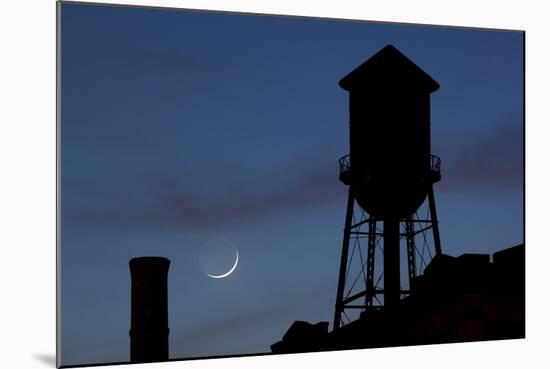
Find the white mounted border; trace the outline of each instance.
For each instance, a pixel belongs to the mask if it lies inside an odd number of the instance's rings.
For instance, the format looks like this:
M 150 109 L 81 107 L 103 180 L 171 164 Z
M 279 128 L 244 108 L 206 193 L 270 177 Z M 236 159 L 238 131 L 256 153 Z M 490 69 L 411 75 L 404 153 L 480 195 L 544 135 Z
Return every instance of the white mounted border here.
M 550 254 L 549 173 L 550 77 L 550 29 L 545 1 L 473 0 L 388 0 L 362 1 L 342 0 L 326 2 L 307 0 L 149 0 L 106 1 L 95 0 L 94 3 L 114 3 L 143 6 L 167 7 L 336 18 L 522 30 L 526 31 L 526 219 L 527 282 L 526 339 L 522 340 L 347 351 L 273 356 L 171 362 L 159 364 L 132 365 L 127 368 L 235 368 L 244 369 L 364 367 L 395 368 L 402 366 L 413 368 L 486 368 L 550 367 L 549 343 L 550 339 L 549 306 Z M 1 303 L 0 308 L 0 366 L 7 368 L 52 368 L 55 349 L 55 146 L 55 0 L 12 1 L 2 3 L 0 26 L 1 41 L 0 74 L 1 103 L 0 108 L 0 152 L 2 176 L 0 182 L 0 244 L 2 252 L 2 264 L 0 268 Z
M 526 11 L 524 6 L 518 14 L 519 2 L 504 1 L 474 1 L 470 0 L 456 1 L 428 1 L 424 0 L 404 1 L 325 1 L 285 0 L 272 1 L 260 0 L 126 0 L 122 1 L 96 0 L 83 0 L 82 2 L 101 4 L 119 4 L 143 6 L 230 11 L 238 12 L 304 16 L 343 19 L 372 20 L 388 22 L 399 22 L 491 28 L 523 29 L 525 25 L 525 18 L 518 16 Z

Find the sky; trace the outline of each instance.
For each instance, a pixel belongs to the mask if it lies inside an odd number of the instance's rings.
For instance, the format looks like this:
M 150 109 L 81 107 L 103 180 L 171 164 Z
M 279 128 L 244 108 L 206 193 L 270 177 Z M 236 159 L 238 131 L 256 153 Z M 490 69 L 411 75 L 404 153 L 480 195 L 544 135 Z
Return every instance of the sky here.
M 348 153 L 348 97 L 337 81 L 389 43 L 395 46 L 437 81 L 442 87 L 431 96 L 432 152 L 442 158 L 442 179 L 435 187 L 443 253 L 457 256 L 463 253 L 491 253 L 523 242 L 523 175 L 524 171 L 523 124 L 523 32 L 286 17 L 61 3 L 61 363 L 65 365 L 129 360 L 130 284 L 129 259 L 152 254 L 171 259 L 168 281 L 170 358 L 182 358 L 267 352 L 295 320 L 332 322 L 341 249 L 347 189 L 338 179 L 338 158 Z M 223 269 L 223 259 L 218 266 L 203 260 L 212 245 L 229 245 L 239 252 L 239 265 L 227 279 L 209 279 L 206 268 Z

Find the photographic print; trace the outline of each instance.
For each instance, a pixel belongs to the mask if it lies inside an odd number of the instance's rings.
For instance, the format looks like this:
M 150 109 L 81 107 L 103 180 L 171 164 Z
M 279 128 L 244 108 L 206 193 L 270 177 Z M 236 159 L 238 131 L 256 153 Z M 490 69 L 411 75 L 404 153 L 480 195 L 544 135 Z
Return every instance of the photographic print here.
M 525 338 L 524 153 L 524 31 L 223 12 L 60 2 L 58 16 L 58 161 L 58 257 L 58 363 L 64 367 L 255 355 L 264 355 Z

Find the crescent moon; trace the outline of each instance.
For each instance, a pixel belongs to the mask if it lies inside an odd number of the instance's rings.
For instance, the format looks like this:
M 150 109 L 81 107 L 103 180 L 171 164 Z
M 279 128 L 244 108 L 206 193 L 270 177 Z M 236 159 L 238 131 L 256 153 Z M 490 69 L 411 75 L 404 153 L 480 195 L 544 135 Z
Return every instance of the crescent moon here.
M 210 273 L 205 273 L 208 277 L 216 279 L 219 279 L 224 278 L 228 276 L 233 273 L 233 272 L 236 268 L 238 264 L 239 258 L 238 250 L 236 250 L 236 259 L 233 266 L 227 272 L 223 274 L 218 275 L 208 274 Z

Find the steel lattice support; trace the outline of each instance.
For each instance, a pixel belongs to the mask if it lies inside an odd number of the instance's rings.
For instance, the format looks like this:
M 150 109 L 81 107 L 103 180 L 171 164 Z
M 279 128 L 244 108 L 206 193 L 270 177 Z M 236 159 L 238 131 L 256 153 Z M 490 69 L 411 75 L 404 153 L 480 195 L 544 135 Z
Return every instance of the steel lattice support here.
M 378 297 L 384 294 L 384 289 L 377 286 L 383 279 L 384 274 L 381 261 L 376 265 L 376 252 L 384 254 L 383 248 L 384 234 L 376 227 L 381 221 L 367 215 L 359 206 L 355 206 L 355 198 L 349 190 L 347 204 L 343 238 L 333 329 L 337 329 L 344 324 L 343 317 L 350 321 L 348 313 L 352 310 L 365 312 L 372 308 L 380 308 L 384 306 Z M 404 229 L 399 238 L 406 239 L 407 265 L 409 288 L 412 281 L 430 261 L 434 250 L 436 255 L 441 253 L 441 248 L 433 189 L 429 189 L 428 194 L 426 216 L 421 218 L 418 214 L 399 220 L 399 227 Z M 427 242 L 429 238 L 425 236 L 431 231 L 433 238 L 433 247 L 432 252 Z M 351 270 L 351 266 L 354 259 L 356 259 L 355 264 L 359 263 L 359 270 Z M 411 292 L 400 287 L 400 293 L 405 295 Z M 366 260 L 363 259 L 365 252 L 360 250 L 363 246 L 366 250 Z M 365 299 L 362 303 L 357 303 L 359 299 Z

